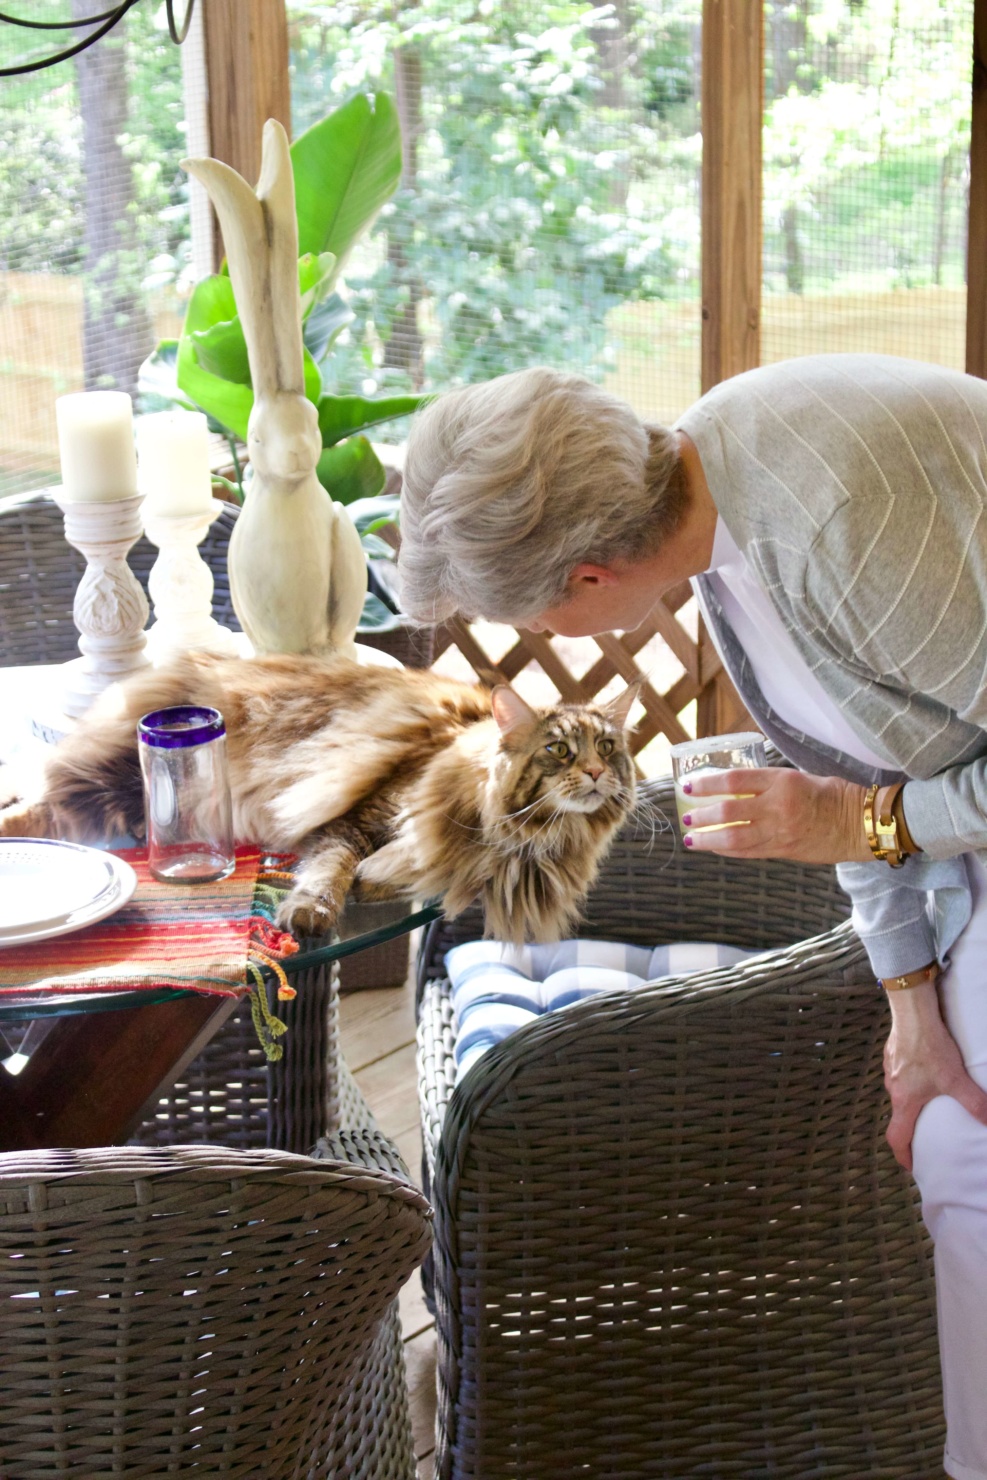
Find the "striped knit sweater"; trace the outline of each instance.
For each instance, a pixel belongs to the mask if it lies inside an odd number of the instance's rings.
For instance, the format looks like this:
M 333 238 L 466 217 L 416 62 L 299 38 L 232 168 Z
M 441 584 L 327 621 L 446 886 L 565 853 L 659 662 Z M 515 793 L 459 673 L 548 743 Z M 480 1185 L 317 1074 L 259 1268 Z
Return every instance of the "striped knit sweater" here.
M 924 854 L 893 874 L 885 865 L 842 865 L 841 877 L 853 898 L 855 921 L 878 975 L 894 974 L 945 954 L 970 915 L 963 853 L 987 848 L 987 382 L 938 367 L 884 356 L 832 355 L 792 360 L 732 378 L 701 399 L 677 424 L 696 444 L 716 507 L 810 668 L 866 744 L 895 763 L 880 779 L 908 776 L 904 802 L 910 830 Z M 739 690 L 784 754 L 804 769 L 867 780 L 858 763 L 826 749 L 772 715 L 703 577 L 694 583 Z

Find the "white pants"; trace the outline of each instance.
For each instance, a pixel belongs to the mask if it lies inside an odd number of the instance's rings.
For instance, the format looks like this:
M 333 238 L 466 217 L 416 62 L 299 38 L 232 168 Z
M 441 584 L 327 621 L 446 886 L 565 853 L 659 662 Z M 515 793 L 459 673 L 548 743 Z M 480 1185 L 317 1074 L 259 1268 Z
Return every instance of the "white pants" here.
M 913 1169 L 921 1193 L 924 1220 L 935 1243 L 935 1263 L 944 1400 L 947 1425 L 945 1471 L 956 1480 L 987 1480 L 987 1129 L 950 1097 L 941 1096 L 927 1104 L 918 1118 L 913 1143 Z M 943 1016 L 959 1046 L 972 1079 L 987 1089 L 987 872 L 976 857 L 967 857 L 973 900 L 973 917 L 954 947 L 940 986 Z

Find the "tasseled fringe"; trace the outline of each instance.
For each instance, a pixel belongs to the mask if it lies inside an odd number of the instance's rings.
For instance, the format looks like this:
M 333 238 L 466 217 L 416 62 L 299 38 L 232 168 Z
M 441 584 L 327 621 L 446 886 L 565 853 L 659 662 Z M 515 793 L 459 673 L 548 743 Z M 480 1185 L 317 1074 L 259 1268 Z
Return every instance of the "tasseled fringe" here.
M 259 965 L 252 959 L 247 962 L 248 969 L 255 980 L 250 992 L 251 1016 L 259 1042 L 268 1060 L 274 1062 L 279 1061 L 283 1056 L 283 1045 L 277 1041 L 287 1030 L 287 1025 L 272 1012 L 268 1003 L 266 984 Z
M 255 893 L 255 905 L 259 896 L 266 907 L 264 915 L 255 916 L 247 965 L 254 980 L 250 993 L 252 1018 L 259 1041 L 268 1061 L 279 1061 L 283 1055 L 283 1045 L 277 1041 L 287 1030 L 287 1025 L 272 1012 L 268 1002 L 266 984 L 261 968 L 267 968 L 278 981 L 277 997 L 279 1001 L 291 1001 L 298 995 L 296 989 L 289 983 L 280 959 L 298 953 L 299 945 L 290 934 L 277 928 L 273 921 L 277 908 L 293 883 L 293 874 L 284 865 L 290 861 L 291 855 L 270 855 L 262 860 Z

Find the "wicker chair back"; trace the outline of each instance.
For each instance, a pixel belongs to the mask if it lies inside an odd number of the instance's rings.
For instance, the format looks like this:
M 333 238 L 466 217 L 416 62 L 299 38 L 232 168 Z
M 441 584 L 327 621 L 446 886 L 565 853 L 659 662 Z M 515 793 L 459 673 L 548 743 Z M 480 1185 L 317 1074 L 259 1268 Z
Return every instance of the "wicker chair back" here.
M 404 1181 L 364 1167 L 273 1153 L 234 1152 L 194 1147 L 161 1151 L 134 1148 L 15 1153 L 0 1157 L 0 1342 L 4 1355 L 4 1403 L 0 1412 L 0 1451 L 7 1480 L 64 1475 L 153 1475 L 190 1470 L 224 1477 L 319 1477 L 330 1474 L 323 1464 L 326 1440 L 357 1358 L 374 1342 L 383 1314 L 430 1244 L 429 1215 L 424 1198 Z

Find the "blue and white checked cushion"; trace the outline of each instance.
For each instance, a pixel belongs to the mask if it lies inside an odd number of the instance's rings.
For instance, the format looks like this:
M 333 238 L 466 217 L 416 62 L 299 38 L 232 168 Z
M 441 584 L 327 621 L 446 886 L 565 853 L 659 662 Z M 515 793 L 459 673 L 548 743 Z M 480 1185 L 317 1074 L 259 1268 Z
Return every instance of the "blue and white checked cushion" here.
M 444 958 L 451 986 L 457 1036 L 454 1052 L 458 1081 L 482 1053 L 536 1017 L 608 990 L 632 988 L 666 977 L 731 965 L 756 953 L 723 944 L 688 942 L 659 946 L 651 950 L 617 942 L 575 939 L 551 944 L 516 947 L 490 940 L 465 943 L 450 950 Z

